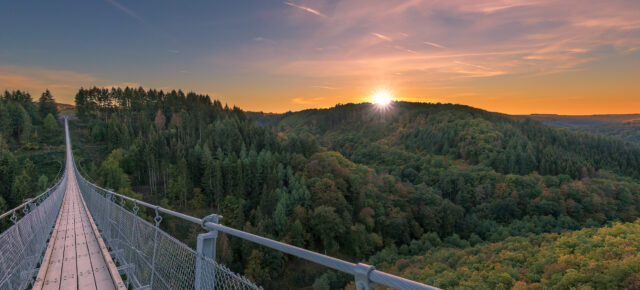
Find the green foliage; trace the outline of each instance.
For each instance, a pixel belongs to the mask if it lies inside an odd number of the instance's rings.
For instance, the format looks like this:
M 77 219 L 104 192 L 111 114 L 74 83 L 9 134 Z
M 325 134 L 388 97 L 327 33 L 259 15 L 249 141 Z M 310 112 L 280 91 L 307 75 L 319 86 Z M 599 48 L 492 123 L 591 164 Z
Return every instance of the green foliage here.
M 44 138 L 45 142 L 50 140 L 55 139 L 60 137 L 62 133 L 60 129 L 60 127 L 54 116 L 50 113 L 48 114 L 47 114 L 43 121 L 43 130 L 44 132 L 42 134 Z
M 334 208 L 322 205 L 316 208 L 311 215 L 311 226 L 315 235 L 321 240 L 324 250 L 333 251 L 339 246 L 335 239 L 342 234 L 345 230 L 343 221 L 335 212 Z
M 6 106 L 6 112 L 8 121 L 5 127 L 6 128 L 7 136 L 11 136 L 15 139 L 13 140 L 25 142 L 29 140 L 30 135 L 32 127 L 32 122 L 28 114 L 25 110 L 20 104 L 12 102 L 8 102 Z
M 317 278 L 314 282 L 312 286 L 314 290 L 326 290 L 335 289 L 336 280 L 337 280 L 336 274 L 332 271 L 330 271 L 323 274 Z
M 33 163 L 28 159 L 27 159 L 21 173 L 17 176 L 13 182 L 11 190 L 11 200 L 14 204 L 18 204 L 22 203 L 25 199 L 29 197 L 32 192 L 36 189 L 35 176 L 35 167 Z
M 204 197 L 200 188 L 194 188 L 192 195 L 193 196 L 191 200 L 189 202 L 190 207 L 193 209 L 198 209 L 203 207 L 204 203 Z
M 45 183 L 54 179 L 57 173 L 61 170 L 60 155 L 55 154 L 50 147 L 39 142 L 45 142 L 52 145 L 56 145 L 58 140 L 63 140 L 60 136 L 49 135 L 53 138 L 46 138 L 40 134 L 44 129 L 37 108 L 33 102 L 29 93 L 18 91 L 5 91 L 0 97 L 0 198 L 5 209 L 9 209 L 21 204 L 25 199 L 41 193 L 42 188 L 47 189 Z M 43 177 L 47 179 L 47 182 L 39 182 Z M 52 127 L 51 122 L 47 122 L 50 130 Z M 58 127 L 54 120 L 54 125 Z
M 2 212 L 6 212 L 8 210 L 6 201 L 4 199 L 1 195 L 0 197 L 0 211 Z
M 130 188 L 130 182 L 128 176 L 124 172 L 120 165 L 124 158 L 124 150 L 120 149 L 111 152 L 107 158 L 102 162 L 98 170 L 98 181 L 103 187 L 113 189 L 119 192 Z
M 13 154 L 5 149 L 0 151 L 0 192 L 5 198 L 9 197 L 16 173 L 19 167 L 18 166 L 17 160 Z
M 596 289 L 633 288 L 638 285 L 638 279 L 640 271 L 640 220 L 632 223 L 616 223 L 600 228 L 588 228 L 578 231 L 561 234 L 545 234 L 526 238 L 520 237 L 513 237 L 499 243 L 481 245 L 467 249 L 441 248 L 430 250 L 426 254 L 408 258 L 409 266 L 404 265 L 404 270 L 399 269 L 401 259 L 380 261 L 381 269 L 400 273 L 404 276 L 443 288 L 466 289 L 470 288 L 485 289 L 510 289 L 514 287 L 518 289 L 568 289 L 573 288 Z
M 247 267 L 245 271 L 245 275 L 250 279 L 256 283 L 262 285 L 269 281 L 269 276 L 263 266 L 263 260 L 264 256 L 263 252 L 257 250 L 253 250 L 250 255 Z
M 40 191 L 44 192 L 49 186 L 49 178 L 45 175 L 44 174 L 40 176 L 37 183 L 37 189 Z

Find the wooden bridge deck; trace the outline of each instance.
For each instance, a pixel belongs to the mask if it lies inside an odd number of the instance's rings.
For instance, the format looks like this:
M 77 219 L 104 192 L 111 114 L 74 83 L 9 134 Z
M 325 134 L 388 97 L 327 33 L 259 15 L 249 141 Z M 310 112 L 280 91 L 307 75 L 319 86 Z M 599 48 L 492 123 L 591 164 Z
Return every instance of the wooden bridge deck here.
M 73 169 L 71 150 L 67 147 L 67 167 L 68 173 L 67 186 L 61 210 L 52 234 L 33 288 L 35 289 L 126 289 L 114 263 L 111 258 L 81 195 Z

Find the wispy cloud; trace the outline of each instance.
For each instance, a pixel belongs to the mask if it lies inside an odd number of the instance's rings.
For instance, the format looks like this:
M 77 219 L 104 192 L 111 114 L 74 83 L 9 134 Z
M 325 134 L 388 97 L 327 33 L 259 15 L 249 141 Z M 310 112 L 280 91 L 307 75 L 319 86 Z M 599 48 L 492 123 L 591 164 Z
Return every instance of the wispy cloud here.
M 370 78 L 374 76 L 400 74 L 417 78 L 454 79 L 460 75 L 481 77 L 500 74 L 534 74 L 566 71 L 594 59 L 593 53 L 602 47 L 610 47 L 619 52 L 626 52 L 640 46 L 640 38 L 631 35 L 640 35 L 640 20 L 635 16 L 640 10 L 640 5 L 631 5 L 621 0 L 597 1 L 585 6 L 578 0 L 490 0 L 472 3 L 462 0 L 429 2 L 416 0 L 401 0 L 397 3 L 374 0 L 356 0 L 345 2 L 319 0 L 313 3 L 332 12 L 332 21 L 309 27 L 305 37 L 279 42 L 279 55 L 260 56 L 269 60 L 272 70 L 279 73 L 326 77 L 333 73 L 356 78 Z M 341 49 L 329 51 L 322 48 L 340 43 Z M 303 19 L 294 18 L 292 25 L 299 25 Z M 358 35 L 365 27 L 368 31 L 366 36 Z M 282 50 L 290 50 L 289 54 L 281 54 Z M 390 44 L 380 45 L 380 40 Z M 487 12 L 495 15 L 487 18 Z M 287 56 L 296 55 L 295 59 Z
M 434 42 L 424 41 L 422 42 L 425 44 L 436 48 L 445 49 L 446 47 L 440 44 Z
M 278 43 L 275 40 L 261 36 L 257 36 L 259 37 L 255 37 L 254 40 L 255 41 L 259 43 L 263 43 L 274 44 Z
M 391 38 L 385 35 L 378 33 L 372 32 L 371 34 L 376 37 L 382 40 L 390 42 L 393 40 Z
M 146 21 L 142 18 L 139 15 L 123 5 L 119 3 L 114 0 L 104 0 L 122 12 L 130 16 L 131 17 L 136 19 L 141 22 L 146 23 Z
M 327 17 L 326 15 L 316 10 L 309 7 L 304 6 L 292 3 L 293 2 L 283 2 L 283 4 L 308 12 L 321 17 Z

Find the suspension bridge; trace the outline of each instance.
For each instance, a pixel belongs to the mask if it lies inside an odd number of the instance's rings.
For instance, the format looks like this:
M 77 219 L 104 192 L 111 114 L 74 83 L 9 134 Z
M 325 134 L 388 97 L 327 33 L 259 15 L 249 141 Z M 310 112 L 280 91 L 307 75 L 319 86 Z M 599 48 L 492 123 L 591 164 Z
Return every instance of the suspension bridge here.
M 65 118 L 66 154 L 66 165 L 61 179 L 55 186 L 0 216 L 0 222 L 7 222 L 10 226 L 0 234 L 0 289 L 263 289 L 244 277 L 215 262 L 217 234 L 222 232 L 353 276 L 357 290 L 366 290 L 378 287 L 401 289 L 438 289 L 433 287 L 382 272 L 369 265 L 344 261 L 219 224 L 220 216 L 213 214 L 201 219 L 183 214 L 102 188 L 88 181 L 79 172 L 74 162 L 67 118 Z M 202 226 L 204 232 L 197 236 L 197 247 L 193 249 L 164 231 L 160 227 L 164 215 Z M 154 218 L 151 222 L 142 217 L 143 212 L 151 212 Z

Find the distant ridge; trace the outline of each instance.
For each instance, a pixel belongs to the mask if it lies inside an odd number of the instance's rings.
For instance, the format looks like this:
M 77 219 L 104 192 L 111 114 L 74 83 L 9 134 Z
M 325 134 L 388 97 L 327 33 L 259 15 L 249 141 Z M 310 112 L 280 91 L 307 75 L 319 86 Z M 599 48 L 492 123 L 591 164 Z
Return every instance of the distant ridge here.
M 591 115 L 567 115 L 545 114 L 533 114 L 529 115 L 520 115 L 515 117 L 525 119 L 533 119 L 555 127 L 566 128 L 573 130 L 587 132 L 620 138 L 626 141 L 640 145 L 640 134 L 636 133 L 640 130 L 640 114 L 613 114 Z
M 519 117 L 527 118 L 527 117 L 540 120 L 545 119 L 568 120 L 585 120 L 606 122 L 610 122 L 614 123 L 632 121 L 640 119 L 640 114 L 605 114 L 583 115 L 570 115 L 548 114 L 531 114 L 529 115 L 516 115 Z
M 60 103 L 56 103 L 57 108 L 59 111 L 66 110 L 74 110 L 75 108 L 75 106 L 73 105 Z

